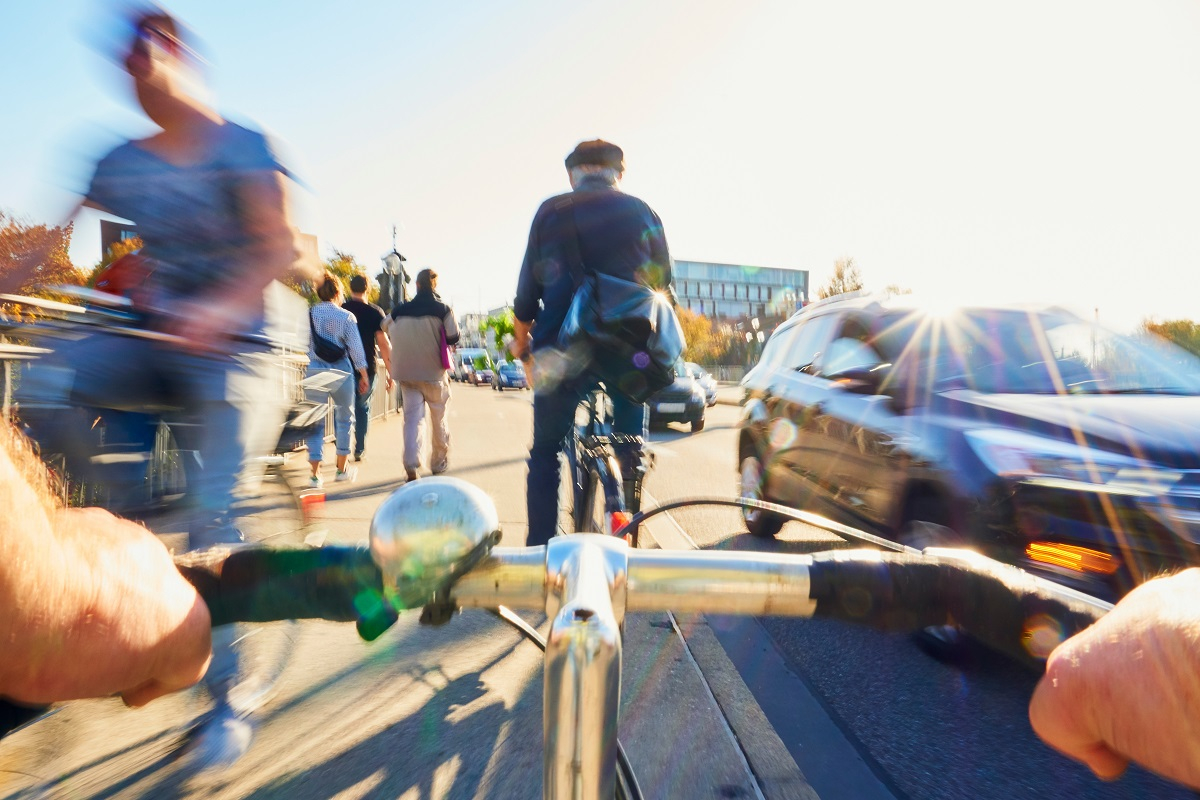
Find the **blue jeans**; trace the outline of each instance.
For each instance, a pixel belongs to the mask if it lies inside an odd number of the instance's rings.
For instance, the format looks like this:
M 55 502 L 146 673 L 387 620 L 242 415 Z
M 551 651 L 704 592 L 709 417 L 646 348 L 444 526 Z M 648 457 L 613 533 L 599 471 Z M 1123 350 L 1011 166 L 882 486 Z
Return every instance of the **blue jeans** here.
M 342 379 L 334 383 L 327 393 L 309 389 L 309 399 L 319 403 L 327 396 L 332 397 L 333 403 L 335 443 L 336 456 L 350 456 L 350 433 L 355 421 L 355 388 L 356 378 L 348 358 L 336 364 L 331 365 L 321 361 L 315 361 L 308 366 L 306 373 L 308 377 L 324 372 L 342 373 Z M 324 426 L 318 425 L 316 430 L 308 439 L 309 460 L 318 462 L 322 461 L 325 433 Z
M 559 491 L 561 472 L 559 455 L 574 422 L 576 408 L 589 392 L 598 387 L 598 379 L 587 374 L 564 381 L 551 389 L 534 389 L 534 408 L 533 439 L 528 460 L 527 493 L 528 546 L 545 545 L 557 531 Z M 612 397 L 613 409 L 612 430 L 617 432 L 646 437 L 646 408 L 644 404 L 635 404 L 614 393 Z
M 355 381 L 354 434 L 354 451 L 356 455 L 365 452 L 365 442 L 370 416 L 370 402 L 375 386 L 375 374 L 369 374 L 367 393 L 358 393 L 357 381 Z
M 158 408 L 178 409 L 165 414 L 170 419 L 182 416 L 188 424 L 171 426 L 179 450 L 194 452 L 198 458 L 188 461 L 188 490 L 194 502 L 194 513 L 189 525 L 193 548 L 231 541 L 236 532 L 227 525 L 238 487 L 261 471 L 260 457 L 272 452 L 281 432 L 288 400 L 282 391 L 282 366 L 265 347 L 239 346 L 240 352 L 198 352 L 182 350 L 136 338 L 101 332 L 61 343 L 54 352 L 30 364 L 22 376 L 21 399 L 36 403 L 48 402 L 70 406 L 59 417 L 57 429 L 46 433 L 58 441 L 46 451 L 68 453 L 86 438 L 88 424 L 97 416 L 87 409 L 106 409 L 106 418 L 115 425 L 109 435 L 130 431 L 121 411 L 151 419 Z M 75 454 L 81 462 L 90 454 L 82 451 Z

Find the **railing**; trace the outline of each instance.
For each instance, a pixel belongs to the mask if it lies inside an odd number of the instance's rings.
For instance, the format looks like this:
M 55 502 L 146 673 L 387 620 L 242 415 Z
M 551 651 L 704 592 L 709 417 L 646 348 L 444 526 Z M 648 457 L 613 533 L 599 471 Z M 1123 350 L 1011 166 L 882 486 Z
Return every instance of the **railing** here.
M 746 366 L 736 365 L 702 365 L 717 381 L 726 382 L 739 382 L 742 378 L 747 370 Z

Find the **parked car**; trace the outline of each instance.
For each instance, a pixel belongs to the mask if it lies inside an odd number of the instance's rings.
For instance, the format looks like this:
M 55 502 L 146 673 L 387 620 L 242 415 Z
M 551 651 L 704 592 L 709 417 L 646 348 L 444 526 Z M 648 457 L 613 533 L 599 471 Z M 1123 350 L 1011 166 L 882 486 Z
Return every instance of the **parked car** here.
M 717 399 L 718 386 L 717 382 L 710 373 L 698 364 L 691 362 L 685 362 L 685 365 L 694 378 L 699 382 L 705 394 L 707 407 L 712 407 L 716 405 Z
M 493 383 L 494 373 L 490 366 L 472 365 L 466 368 L 466 381 L 476 386 Z
M 451 375 L 454 380 L 475 383 L 473 374 L 475 365 L 480 358 L 484 358 L 484 363 L 490 367 L 491 362 L 486 350 L 482 348 L 467 348 L 459 347 L 454 350 L 451 359 Z
M 495 376 L 492 382 L 493 389 L 501 391 L 505 388 L 524 389 L 528 388 L 526 376 L 524 369 L 521 365 L 511 362 L 500 362 L 495 371 Z
M 649 426 L 660 426 L 670 422 L 688 422 L 693 433 L 703 429 L 705 424 L 706 398 L 700 383 L 694 378 L 683 361 L 676 363 L 674 383 L 652 395 L 647 402 L 649 410 Z
M 743 379 L 745 398 L 737 445 L 741 494 L 806 509 L 913 546 L 966 546 L 1094 595 L 1115 599 L 1146 578 L 1197 561 L 1200 538 L 1200 360 L 1173 346 L 1115 333 L 1056 307 L 962 307 L 952 311 L 925 311 L 909 297 L 884 299 L 868 296 L 818 302 L 797 313 L 772 334 L 757 365 Z M 751 534 L 773 536 L 785 521 L 777 515 L 749 510 L 744 517 Z

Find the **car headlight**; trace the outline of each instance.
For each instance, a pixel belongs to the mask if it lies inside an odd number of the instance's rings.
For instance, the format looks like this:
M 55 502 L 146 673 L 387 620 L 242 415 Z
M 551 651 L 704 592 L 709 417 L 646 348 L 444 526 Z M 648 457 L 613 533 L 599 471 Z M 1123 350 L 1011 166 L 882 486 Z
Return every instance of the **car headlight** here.
M 1182 478 L 1182 473 L 1166 469 L 1129 456 L 1022 432 L 995 428 L 988 428 L 965 432 L 966 440 L 976 454 L 995 475 L 1015 479 L 1040 479 L 1102 485 L 1111 490 L 1132 493 L 1163 494 Z

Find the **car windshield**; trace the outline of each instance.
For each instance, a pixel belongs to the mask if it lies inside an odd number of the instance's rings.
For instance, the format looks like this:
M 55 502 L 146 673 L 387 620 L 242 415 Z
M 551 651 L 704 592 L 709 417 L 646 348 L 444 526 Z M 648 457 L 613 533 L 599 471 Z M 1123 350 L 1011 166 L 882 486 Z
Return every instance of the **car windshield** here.
M 506 376 L 511 375 L 516 375 L 520 374 L 520 370 L 515 364 L 505 363 L 499 367 L 499 371 Z
M 1200 394 L 1200 359 L 1151 335 L 1123 335 L 1060 310 L 970 309 L 944 316 L 909 313 L 885 316 L 873 343 L 883 357 L 895 364 L 895 379 L 907 385 L 946 388 L 956 385 L 990 393 L 1131 393 Z

